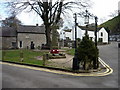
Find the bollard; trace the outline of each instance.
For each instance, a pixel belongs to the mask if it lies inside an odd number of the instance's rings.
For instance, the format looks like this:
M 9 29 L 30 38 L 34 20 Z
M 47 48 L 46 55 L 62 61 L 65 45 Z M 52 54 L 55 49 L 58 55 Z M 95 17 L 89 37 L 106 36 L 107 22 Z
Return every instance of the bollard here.
M 46 60 L 49 60 L 49 54 L 46 54 Z
M 21 50 L 20 55 L 20 60 L 22 63 L 24 59 L 23 58 L 23 52 Z
M 45 66 L 46 56 L 44 53 L 43 58 L 43 66 Z
M 7 52 L 3 51 L 2 56 L 2 60 L 5 60 L 5 57 L 6 53 Z

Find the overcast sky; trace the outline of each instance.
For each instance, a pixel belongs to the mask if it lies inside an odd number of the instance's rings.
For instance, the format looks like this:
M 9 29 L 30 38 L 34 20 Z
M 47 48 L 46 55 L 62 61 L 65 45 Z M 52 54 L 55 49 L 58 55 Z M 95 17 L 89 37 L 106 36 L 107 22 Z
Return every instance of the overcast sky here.
M 104 18 L 102 19 L 106 18 L 107 21 L 110 17 L 107 16 L 111 14 L 109 13 L 116 11 L 114 10 L 118 10 L 118 3 L 120 0 L 90 0 L 94 2 L 93 8 L 91 8 L 91 13 L 92 11 L 95 15 L 99 16 L 97 17 L 101 19 Z
M 89 11 L 95 15 L 99 18 L 98 22 L 99 24 L 102 23 L 111 18 L 112 17 L 109 17 L 107 16 L 111 14 L 109 13 L 116 11 L 114 10 L 118 10 L 118 3 L 120 0 L 90 0 L 94 3 L 90 6 L 92 6 Z M 42 22 L 40 18 L 38 17 L 40 16 L 35 16 L 34 18 L 31 14 L 23 13 L 17 16 L 20 20 L 21 20 L 23 24 L 28 25 L 35 25 L 37 23 L 42 24 Z M 3 19 L 7 17 L 7 13 L 6 15 L 4 11 L 5 10 L 0 4 L 0 17 L 1 15 L 0 19 Z M 0 2 L 4 1 L 5 0 L 0 0 Z M 84 22 L 79 22 L 82 23 Z M 35 18 L 36 17 L 38 18 Z M 91 22 L 92 24 L 92 21 Z

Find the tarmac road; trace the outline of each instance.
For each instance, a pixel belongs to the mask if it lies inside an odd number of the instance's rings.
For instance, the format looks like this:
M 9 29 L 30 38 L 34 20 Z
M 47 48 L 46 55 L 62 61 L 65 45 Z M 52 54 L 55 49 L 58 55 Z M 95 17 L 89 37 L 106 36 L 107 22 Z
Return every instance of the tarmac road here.
M 118 69 L 119 71 L 118 66 L 118 56 L 120 53 L 118 55 L 118 51 L 120 50 L 118 47 L 118 42 L 111 42 L 111 44 L 110 45 L 100 46 L 99 47 L 99 51 L 101 59 L 103 59 L 113 70 L 113 72 L 110 79 L 110 82 L 116 85 L 118 84 Z
M 57 74 L 41 71 L 33 70 L 25 68 L 12 66 L 8 65 L 2 65 L 2 84 L 3 88 L 118 88 L 118 49 L 117 44 L 116 42 L 109 45 L 101 46 L 99 46 L 100 52 L 100 56 L 109 66 L 113 68 L 114 72 L 111 74 L 107 76 L 101 77 L 85 77 L 81 76 L 77 77 L 78 76 L 63 75 Z

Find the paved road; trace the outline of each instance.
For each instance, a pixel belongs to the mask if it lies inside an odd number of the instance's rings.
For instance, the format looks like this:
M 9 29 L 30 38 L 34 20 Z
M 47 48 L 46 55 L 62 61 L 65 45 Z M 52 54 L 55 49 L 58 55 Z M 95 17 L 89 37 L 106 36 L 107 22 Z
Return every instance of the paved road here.
M 100 57 L 114 70 L 112 74 L 109 79 L 111 84 L 113 83 L 113 84 L 117 86 L 118 84 L 118 54 L 119 56 L 118 52 L 120 49 L 118 47 L 118 42 L 111 42 L 111 44 L 110 45 L 100 46 L 99 47 Z
M 2 84 L 3 88 L 117 88 L 118 86 L 118 53 L 117 43 L 112 43 L 111 45 L 103 46 L 99 46 L 100 50 L 100 54 L 101 58 L 111 66 L 114 70 L 114 72 L 110 75 L 102 77 L 79 77 L 66 75 L 62 75 L 56 74 L 40 71 L 33 70 L 25 68 L 21 68 L 7 65 L 2 65 L 2 79 L 3 77 Z

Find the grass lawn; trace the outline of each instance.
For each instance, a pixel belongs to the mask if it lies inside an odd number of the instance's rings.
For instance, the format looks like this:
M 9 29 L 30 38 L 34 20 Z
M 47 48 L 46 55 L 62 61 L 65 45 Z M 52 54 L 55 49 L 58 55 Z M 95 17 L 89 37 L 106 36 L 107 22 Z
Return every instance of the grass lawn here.
M 39 51 L 25 50 L 3 50 L 2 53 L 2 60 L 4 61 L 8 61 L 20 63 L 29 64 L 43 66 L 43 62 L 44 64 L 43 60 L 37 60 L 37 58 L 35 57 L 42 56 L 47 53 L 49 52 L 43 51 Z M 66 49 L 66 52 L 65 53 L 72 55 L 74 55 L 74 49 L 68 49 L 70 48 Z M 54 66 L 54 62 L 53 65 L 49 65 L 51 62 L 46 60 L 45 64 L 46 62 L 46 66 L 51 67 L 55 67 L 57 66 Z M 20 53 L 23 52 L 23 63 L 21 60 Z M 66 67 L 59 66 L 59 68 L 67 69 L 66 68 Z
M 61 48 L 61 49 L 66 51 L 64 52 L 70 55 L 74 55 L 75 51 L 75 49 L 74 48 L 70 49 L 72 48 Z
M 75 51 L 75 49 L 71 48 L 73 49 L 70 49 L 66 50 L 66 53 L 70 55 L 74 55 Z
M 42 55 L 46 53 L 46 52 L 37 51 L 37 52 L 30 50 L 3 50 L 2 53 L 3 51 L 2 55 L 3 57 L 3 61 L 9 61 L 22 63 L 31 64 L 38 65 L 42 66 L 43 64 L 43 60 L 38 60 L 34 57 L 40 56 L 44 56 Z M 20 53 L 23 52 L 23 58 L 24 58 L 23 62 L 20 61 L 21 57 L 20 59 Z

